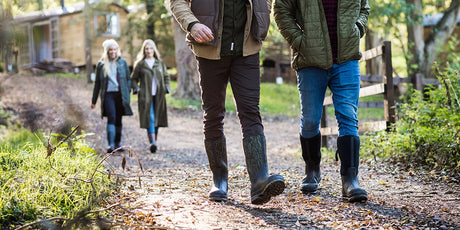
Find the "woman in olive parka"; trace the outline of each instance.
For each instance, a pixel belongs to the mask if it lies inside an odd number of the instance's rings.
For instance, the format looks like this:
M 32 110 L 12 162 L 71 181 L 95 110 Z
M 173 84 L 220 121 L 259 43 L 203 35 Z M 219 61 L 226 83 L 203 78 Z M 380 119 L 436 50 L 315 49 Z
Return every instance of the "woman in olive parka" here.
M 138 95 L 138 104 L 140 127 L 146 129 L 150 147 L 150 152 L 155 153 L 157 149 L 156 141 L 158 136 L 158 131 L 159 127 L 166 127 L 168 126 L 166 97 L 164 96 L 169 92 L 170 78 L 165 65 L 161 58 L 155 43 L 152 40 L 148 39 L 144 41 L 141 49 L 137 56 L 137 59 L 134 65 L 134 69 L 131 77 L 132 83 L 133 93 Z

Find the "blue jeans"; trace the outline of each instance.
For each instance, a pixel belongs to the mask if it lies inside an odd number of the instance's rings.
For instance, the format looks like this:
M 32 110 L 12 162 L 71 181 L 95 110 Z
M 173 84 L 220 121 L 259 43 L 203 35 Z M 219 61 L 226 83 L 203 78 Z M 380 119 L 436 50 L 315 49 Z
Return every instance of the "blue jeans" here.
M 301 113 L 301 136 L 305 138 L 312 138 L 320 133 L 319 129 L 321 120 L 323 104 L 327 87 L 331 90 L 335 113 L 339 128 L 339 136 L 351 135 L 358 136 L 358 124 L 357 113 L 360 85 L 360 74 L 359 65 L 357 60 L 353 60 L 340 64 L 334 64 L 332 68 L 325 70 L 317 68 L 303 68 L 297 71 L 298 88 L 300 93 Z
M 148 129 L 147 128 L 147 133 L 150 134 L 156 133 L 155 132 L 155 113 L 154 109 L 155 105 L 154 100 L 155 102 L 155 96 L 152 96 L 152 102 L 150 108 L 150 125 Z
M 104 103 L 104 115 L 107 116 L 107 124 L 112 124 L 116 126 L 121 126 L 122 124 L 123 105 L 122 104 L 121 94 L 118 92 L 108 92 L 105 94 Z

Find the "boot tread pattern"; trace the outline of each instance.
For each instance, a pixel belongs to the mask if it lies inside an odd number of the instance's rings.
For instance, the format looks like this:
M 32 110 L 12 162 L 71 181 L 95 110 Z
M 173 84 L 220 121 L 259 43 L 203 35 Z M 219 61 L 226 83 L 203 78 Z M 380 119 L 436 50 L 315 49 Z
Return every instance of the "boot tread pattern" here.
M 345 193 L 342 194 L 342 199 L 344 200 L 352 203 L 357 202 L 366 202 L 368 198 L 367 197 L 367 193 L 365 190 L 361 189 L 354 189 L 356 190 L 352 190 L 348 195 Z
M 267 185 L 262 193 L 263 194 L 257 194 L 252 197 L 252 199 L 251 203 L 254 204 L 258 205 L 266 203 L 273 197 L 279 195 L 283 192 L 285 188 L 285 184 L 284 181 L 283 181 L 277 180 L 279 181 L 274 181 L 268 184 Z
M 211 201 L 217 201 L 215 202 L 226 201 L 227 199 L 227 195 L 223 194 L 219 194 L 221 193 L 217 194 L 210 194 L 209 197 Z

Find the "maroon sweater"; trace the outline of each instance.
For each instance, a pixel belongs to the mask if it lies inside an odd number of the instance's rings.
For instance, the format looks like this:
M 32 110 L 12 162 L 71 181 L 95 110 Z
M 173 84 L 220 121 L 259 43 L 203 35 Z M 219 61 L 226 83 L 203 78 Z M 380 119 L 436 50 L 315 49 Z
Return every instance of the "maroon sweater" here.
M 322 0 L 324 10 L 328 27 L 329 34 L 332 52 L 333 58 L 333 64 L 337 63 L 337 14 L 338 0 Z

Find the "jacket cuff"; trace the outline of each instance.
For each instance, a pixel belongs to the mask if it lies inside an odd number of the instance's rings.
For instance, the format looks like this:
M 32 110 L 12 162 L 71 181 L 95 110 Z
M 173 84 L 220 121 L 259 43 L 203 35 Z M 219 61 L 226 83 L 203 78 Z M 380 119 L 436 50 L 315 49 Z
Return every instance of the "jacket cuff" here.
M 187 27 L 187 31 L 190 32 L 192 27 L 194 27 L 192 26 L 196 24 L 200 22 L 199 21 L 195 21 L 190 23 L 189 24 Z

